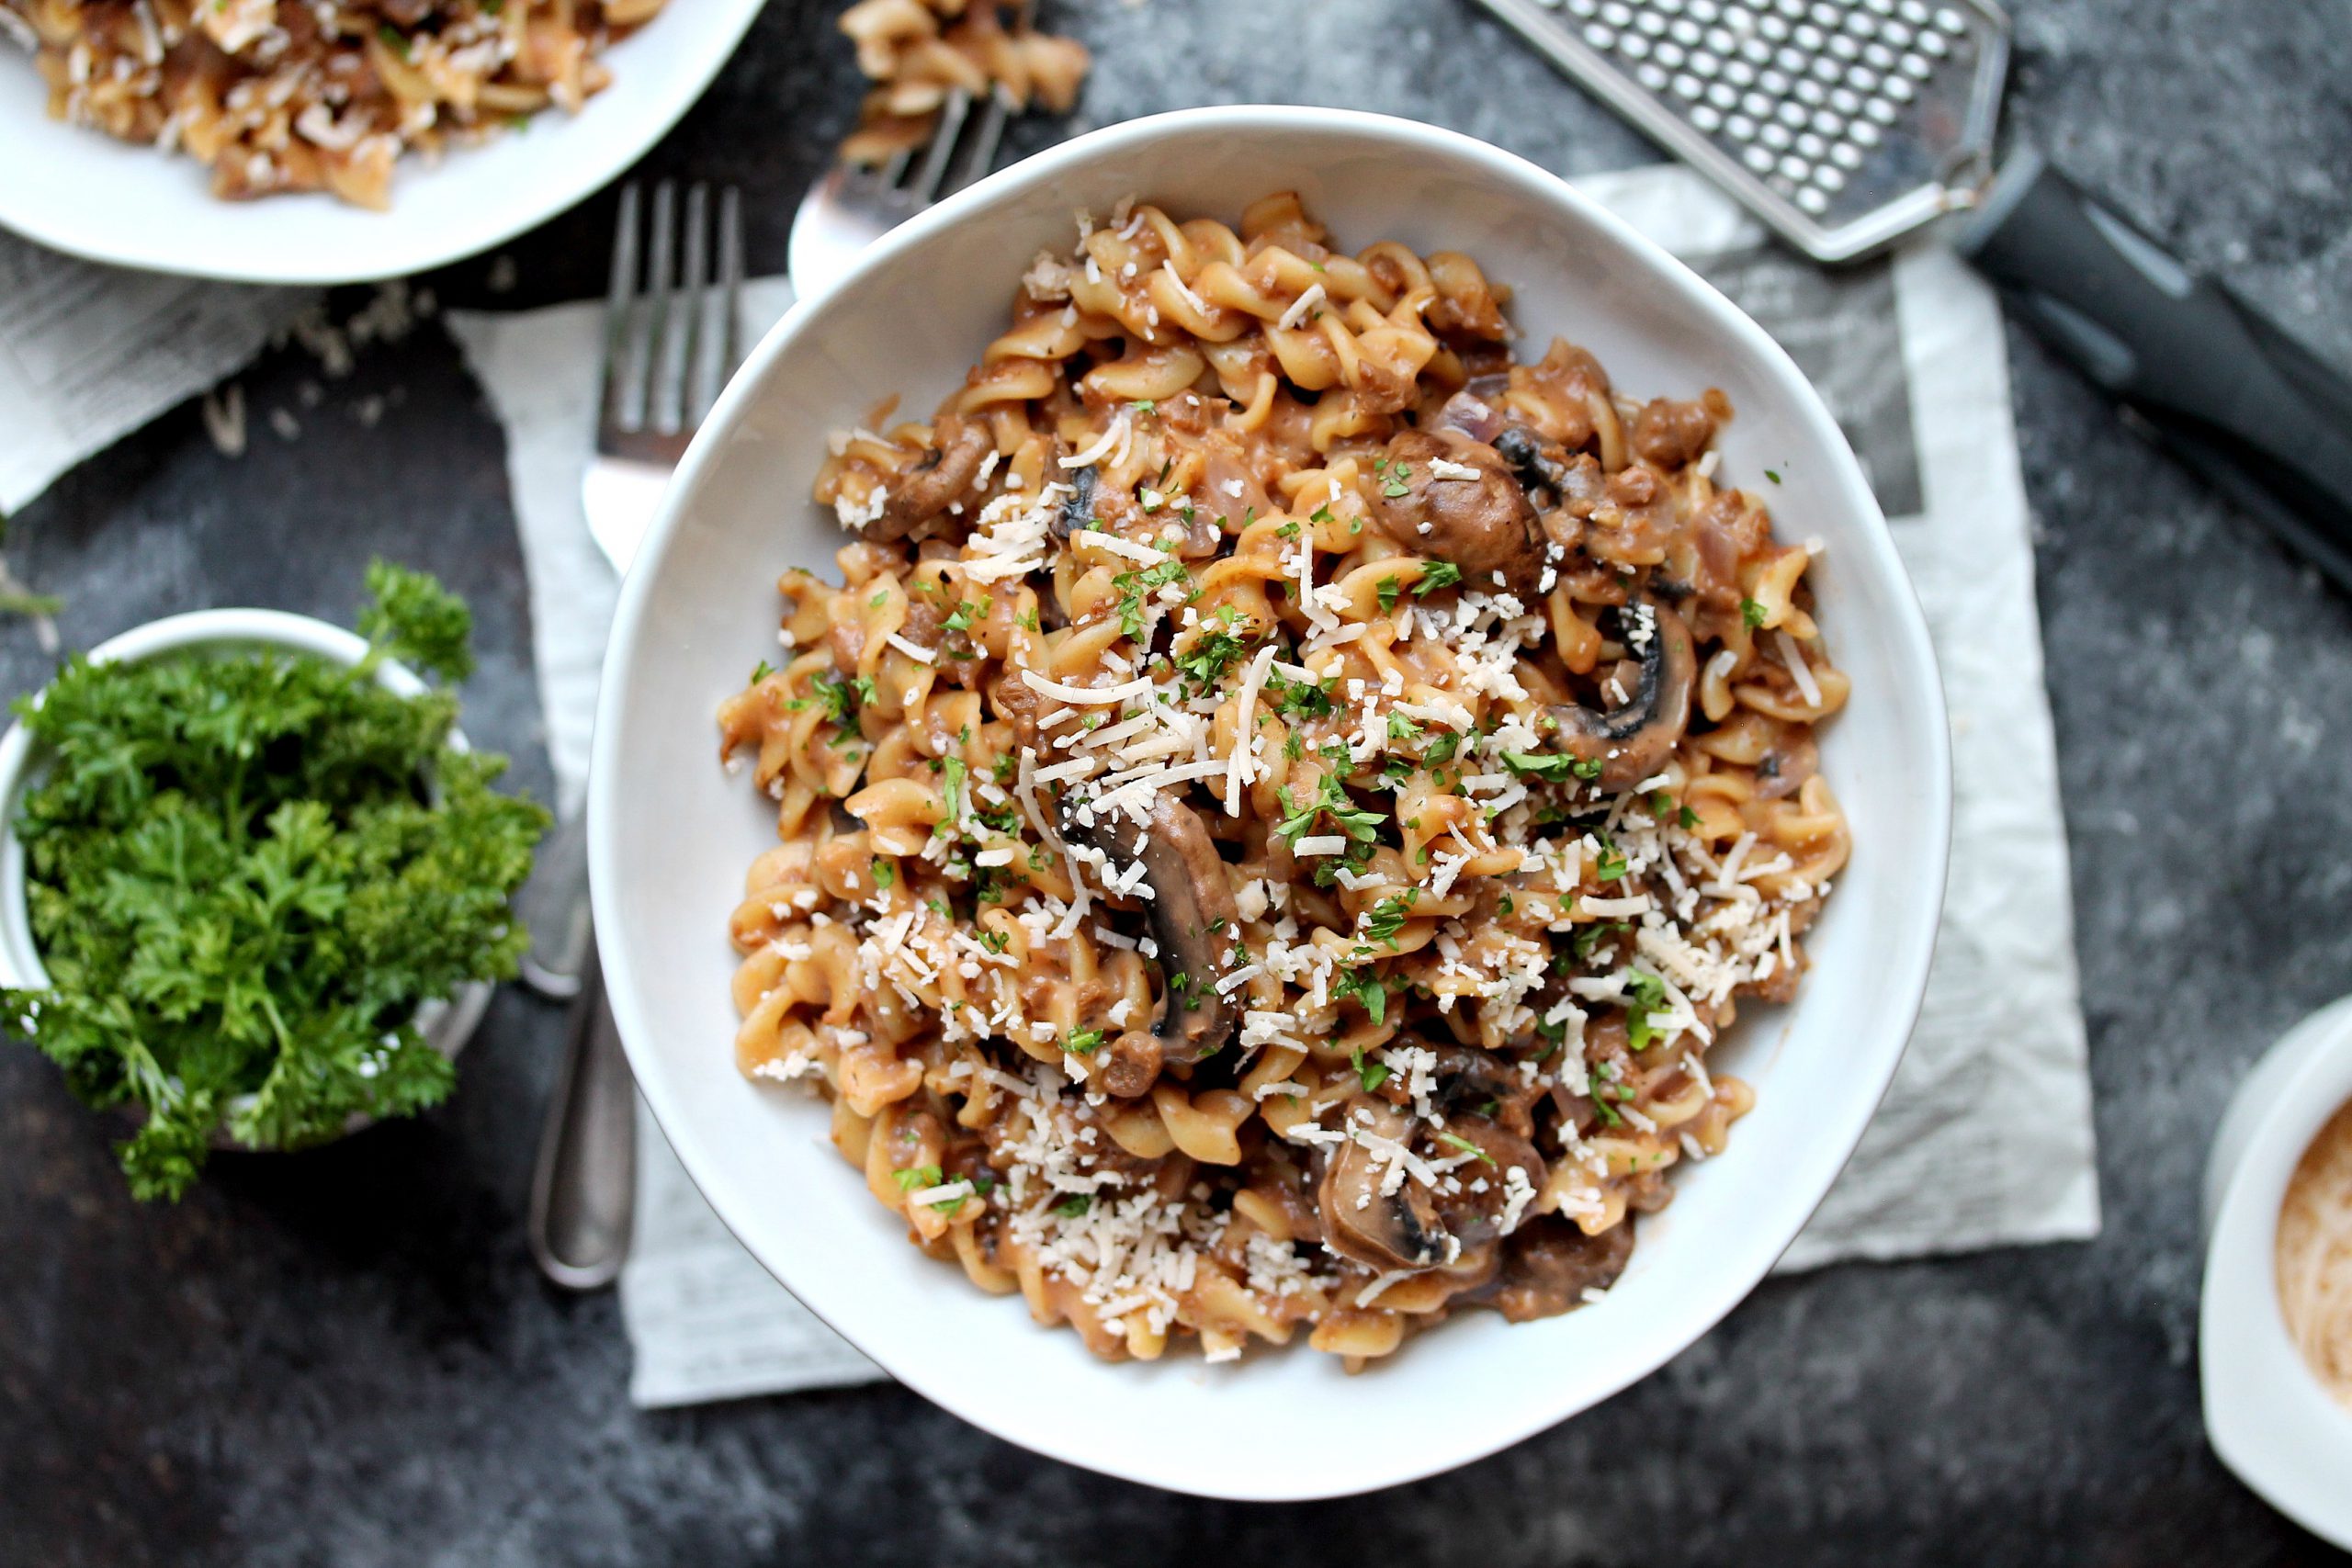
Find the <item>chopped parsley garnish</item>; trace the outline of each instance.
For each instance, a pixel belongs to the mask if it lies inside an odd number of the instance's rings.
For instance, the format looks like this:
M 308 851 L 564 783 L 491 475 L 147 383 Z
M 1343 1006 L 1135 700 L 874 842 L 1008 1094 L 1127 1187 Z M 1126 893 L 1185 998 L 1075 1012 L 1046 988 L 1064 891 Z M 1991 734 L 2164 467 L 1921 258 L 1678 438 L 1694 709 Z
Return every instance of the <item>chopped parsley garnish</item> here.
M 1059 1218 L 1073 1219 L 1085 1215 L 1091 1208 L 1092 1199 L 1090 1194 L 1080 1193 L 1071 1195 L 1052 1206 L 1051 1213 Z
M 1392 710 L 1387 718 L 1387 736 L 1392 740 L 1411 740 L 1419 738 L 1422 731 L 1421 726 L 1408 716 L 1399 712 Z
M 949 632 L 968 632 L 971 627 L 987 615 L 989 609 L 987 602 L 958 602 L 955 609 L 944 621 L 944 629 Z
M 388 23 L 380 23 L 378 31 L 378 39 L 404 63 L 414 63 L 413 40 Z
M 1645 1050 L 1663 1037 L 1651 1022 L 1652 1016 L 1666 1008 L 1666 991 L 1663 980 L 1656 975 L 1630 968 L 1623 976 L 1628 998 L 1625 1004 L 1629 1046 L 1636 1053 Z
M 1441 763 L 1451 761 L 1455 757 L 1462 738 L 1457 732 L 1444 731 L 1436 736 L 1423 750 L 1423 760 L 1430 763 Z
M 1416 598 L 1425 597 L 1433 592 L 1458 584 L 1463 580 L 1460 569 L 1453 563 L 1442 560 L 1434 560 L 1427 563 L 1427 568 L 1419 581 L 1413 585 L 1412 592 Z
M 1148 415 L 1156 412 L 1156 400 L 1138 400 L 1130 404 L 1131 411 L 1140 415 Z
M 1491 1167 L 1498 1163 L 1482 1147 L 1454 1133 L 1439 1134 L 1439 1141 L 1453 1146 Z
M 1556 783 L 1564 782 L 1571 776 L 1587 782 L 1599 779 L 1604 765 L 1597 759 L 1579 759 L 1565 753 L 1539 754 L 1506 750 L 1501 757 L 1506 768 L 1523 776 L 1532 776 Z
M 978 939 L 984 949 L 992 953 L 1001 954 L 1006 953 L 1009 943 L 1009 934 L 999 930 L 981 930 L 978 934 Z
M 1754 629 L 1761 626 L 1766 617 L 1766 612 L 1763 606 L 1753 599 L 1744 598 L 1739 602 L 1743 623 L 1748 629 Z
M 1580 962 L 1589 960 L 1598 945 L 1631 931 L 1630 923 L 1623 921 L 1605 921 L 1589 925 L 1577 931 L 1571 939 L 1571 948 L 1575 958 Z
M 1393 1073 L 1385 1064 L 1367 1062 L 1362 1046 L 1351 1049 L 1351 1062 L 1359 1078 L 1363 1090 L 1368 1093 L 1376 1091 Z
M 1383 494 L 1389 499 L 1401 499 L 1410 493 L 1408 482 L 1411 473 L 1409 465 L 1399 462 L 1391 468 L 1383 489 Z
M 1333 996 L 1340 998 L 1353 997 L 1361 1002 L 1369 1020 L 1375 1025 L 1385 1022 L 1386 998 L 1385 985 L 1380 977 L 1356 971 L 1340 973 L 1332 986 Z
M 1596 875 L 1601 882 L 1611 882 L 1622 879 L 1628 872 L 1627 859 L 1612 841 L 1605 837 L 1600 840 L 1601 848 L 1596 862 Z
M 1105 1038 L 1103 1032 L 1098 1029 L 1082 1029 L 1071 1032 L 1063 1043 L 1063 1050 L 1069 1055 L 1089 1055 L 1101 1047 Z
M 942 1168 L 934 1164 L 894 1169 L 892 1176 L 901 1194 L 910 1193 L 918 1189 L 941 1185 L 944 1177 Z
M 1766 468 L 1764 472 L 1767 479 L 1771 482 L 1777 485 L 1782 482 L 1781 475 L 1778 470 L 1771 468 Z
M 1200 634 L 1176 661 L 1191 686 L 1191 694 L 1197 695 L 1216 690 L 1235 662 L 1247 651 L 1247 646 L 1240 638 L 1219 627 L 1213 627 Z
M 1352 840 L 1368 842 L 1376 838 L 1378 826 L 1383 819 L 1379 813 L 1355 807 L 1338 776 L 1325 776 L 1317 797 L 1302 807 L 1294 807 L 1287 787 L 1277 792 L 1286 816 L 1277 828 L 1275 836 L 1293 845 L 1310 829 L 1318 815 L 1328 813 L 1340 830 Z
M 878 855 L 872 858 L 871 870 L 877 888 L 887 889 L 894 885 L 896 878 L 895 864 L 890 861 Z
M 1380 608 L 1384 613 L 1393 611 L 1400 592 L 1399 579 L 1392 575 L 1380 579 L 1376 586 L 1376 597 Z
M 756 685 L 766 679 L 775 672 L 772 666 L 763 658 L 755 667 L 751 676 L 750 684 Z
M 1363 927 L 1365 936 L 1375 942 L 1391 942 L 1401 931 L 1418 895 L 1418 888 L 1407 896 L 1395 896 L 1383 899 L 1367 913 Z

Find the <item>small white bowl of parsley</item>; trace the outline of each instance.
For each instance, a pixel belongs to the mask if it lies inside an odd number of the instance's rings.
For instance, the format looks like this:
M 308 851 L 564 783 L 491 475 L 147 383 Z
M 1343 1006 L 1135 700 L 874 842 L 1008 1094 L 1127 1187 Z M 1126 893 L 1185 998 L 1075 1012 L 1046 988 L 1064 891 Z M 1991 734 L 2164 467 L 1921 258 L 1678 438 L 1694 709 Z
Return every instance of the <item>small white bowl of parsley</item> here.
M 246 609 L 194 612 L 145 625 L 71 660 L 42 692 L 16 705 L 20 718 L 0 745 L 0 1019 L 58 1064 L 86 1104 L 131 1111 L 139 1125 L 117 1151 L 137 1197 L 178 1198 L 214 1148 L 289 1149 L 327 1141 L 377 1118 L 408 1115 L 445 1100 L 455 1081 L 451 1057 L 481 1016 L 492 981 L 512 976 L 526 939 L 509 907 L 548 818 L 539 807 L 492 789 L 505 759 L 471 750 L 458 729 L 454 682 L 471 671 L 467 606 L 428 576 L 377 562 L 356 634 L 301 615 Z

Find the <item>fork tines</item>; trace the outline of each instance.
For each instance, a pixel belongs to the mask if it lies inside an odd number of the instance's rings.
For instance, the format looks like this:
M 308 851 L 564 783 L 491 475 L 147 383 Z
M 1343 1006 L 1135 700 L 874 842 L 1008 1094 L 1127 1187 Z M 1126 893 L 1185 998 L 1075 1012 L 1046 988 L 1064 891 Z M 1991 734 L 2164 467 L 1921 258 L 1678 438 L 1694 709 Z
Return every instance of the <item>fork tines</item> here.
M 653 187 L 650 219 L 639 231 L 640 187 L 632 181 L 621 193 L 607 299 L 603 382 L 597 431 L 600 452 L 674 462 L 739 360 L 739 296 L 745 270 L 740 192 L 731 186 L 719 190 L 714 232 L 710 187 L 700 181 L 686 186 L 681 222 L 676 181 L 663 179 Z

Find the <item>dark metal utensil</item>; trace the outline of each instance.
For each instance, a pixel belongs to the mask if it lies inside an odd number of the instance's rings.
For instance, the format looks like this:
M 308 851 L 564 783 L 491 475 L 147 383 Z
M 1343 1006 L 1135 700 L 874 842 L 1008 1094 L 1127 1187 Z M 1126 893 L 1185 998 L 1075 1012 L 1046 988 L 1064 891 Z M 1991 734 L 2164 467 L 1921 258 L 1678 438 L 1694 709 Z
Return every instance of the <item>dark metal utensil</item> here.
M 635 1087 L 608 1004 L 592 942 L 571 1012 L 566 1049 L 549 1107 L 533 1177 L 528 1216 L 529 1245 L 542 1271 L 559 1285 L 582 1291 L 612 1284 L 628 1255 L 633 1226 L 635 1168 Z
M 2352 382 L 2222 287 L 2202 279 L 2023 146 L 1996 176 L 1991 153 L 2007 54 L 2008 19 L 1993 0 L 1480 0 L 1566 72 L 1733 195 L 1790 243 L 1825 264 L 1863 256 L 1949 213 L 1970 213 L 1956 247 L 2006 290 L 2020 315 L 2122 406 L 2157 446 L 2223 490 L 2352 592 Z

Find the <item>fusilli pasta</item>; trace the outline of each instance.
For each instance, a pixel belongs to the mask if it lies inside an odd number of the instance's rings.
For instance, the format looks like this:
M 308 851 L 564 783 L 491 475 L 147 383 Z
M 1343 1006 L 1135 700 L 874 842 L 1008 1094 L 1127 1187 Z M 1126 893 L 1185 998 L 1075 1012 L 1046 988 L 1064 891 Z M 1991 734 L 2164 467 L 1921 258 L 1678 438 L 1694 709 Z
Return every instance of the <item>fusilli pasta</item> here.
M 1029 268 L 1004 333 L 931 418 L 896 422 L 886 406 L 833 440 L 814 491 L 859 536 L 839 552 L 841 585 L 786 571 L 781 659 L 720 709 L 721 753 L 777 801 L 780 843 L 754 863 L 734 919 L 740 1066 L 756 1078 L 813 1078 L 831 1100 L 834 1140 L 922 1247 L 1111 1356 L 1155 1357 L 1187 1334 L 1215 1360 L 1298 1335 L 1358 1368 L 1462 1304 L 1492 1305 L 1515 1321 L 1568 1310 L 1614 1280 L 1672 1166 L 1718 1153 L 1752 1093 L 1705 1061 L 1744 998 L 1789 998 L 1806 963 L 1801 939 L 1849 850 L 1846 821 L 1817 764 L 1813 731 L 1847 696 L 1811 614 L 1804 547 L 1779 544 L 1755 495 L 1715 483 L 1722 400 L 1632 401 L 1570 344 L 1515 363 L 1501 290 L 1466 256 L 1382 243 L 1349 255 L 1285 193 L 1252 204 L 1238 226 L 1132 206 Z

